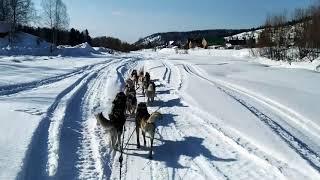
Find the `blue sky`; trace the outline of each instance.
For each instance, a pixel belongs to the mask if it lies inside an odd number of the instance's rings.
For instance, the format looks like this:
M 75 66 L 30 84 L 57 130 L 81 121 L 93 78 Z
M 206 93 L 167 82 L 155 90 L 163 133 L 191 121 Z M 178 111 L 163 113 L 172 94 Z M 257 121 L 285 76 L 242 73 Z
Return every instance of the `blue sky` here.
M 134 42 L 140 38 L 157 32 L 176 31 L 184 31 L 204 29 L 231 28 L 249 28 L 261 25 L 264 21 L 267 14 L 281 12 L 285 9 L 289 14 L 295 7 L 305 7 L 313 3 L 316 0 L 64 0 L 68 8 L 68 12 L 70 17 L 70 27 L 74 27 L 80 29 L 88 29 L 92 36 L 100 36 L 104 35 L 117 37 L 128 42 Z M 35 0 L 37 6 L 41 0 Z

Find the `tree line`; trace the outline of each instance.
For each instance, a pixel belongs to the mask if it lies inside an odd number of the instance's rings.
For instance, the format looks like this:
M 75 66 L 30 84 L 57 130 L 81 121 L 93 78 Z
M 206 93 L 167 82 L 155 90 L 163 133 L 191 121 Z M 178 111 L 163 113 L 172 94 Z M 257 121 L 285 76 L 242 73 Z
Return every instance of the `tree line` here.
M 9 40 L 11 44 L 15 38 L 15 34 L 20 31 L 34 35 L 39 37 L 39 42 L 43 40 L 52 43 L 51 51 L 53 51 L 56 45 L 69 45 L 73 46 L 82 43 L 87 42 L 93 46 L 99 46 L 126 52 L 143 48 L 122 41 L 116 38 L 110 37 L 101 37 L 93 38 L 89 35 L 89 31 L 87 29 L 82 32 L 74 28 L 68 29 L 70 19 L 67 10 L 66 4 L 61 0 L 41 0 L 41 9 L 36 10 L 32 1 L 33 0 L 0 0 L 0 20 L 11 24 L 11 30 Z M 35 25 L 41 26 L 43 27 L 35 27 Z
M 69 24 L 69 17 L 67 12 L 67 8 L 62 0 L 41 0 L 41 8 L 40 13 L 37 13 L 32 0 L 0 0 L 0 21 L 8 22 L 11 26 L 11 31 L 9 40 L 11 44 L 16 34 L 19 30 L 37 31 L 37 30 L 30 30 L 33 28 L 28 28 L 24 27 L 36 22 L 41 22 L 45 26 L 49 28 L 43 28 L 42 33 L 46 33 L 50 34 L 50 42 L 56 46 L 58 37 L 57 39 L 58 32 L 65 31 Z M 37 29 L 39 34 L 40 33 L 41 29 Z M 43 37 L 49 36 L 48 34 Z M 49 30 L 50 32 L 46 31 Z
M 141 46 L 143 45 L 138 46 L 133 44 L 130 44 L 126 42 L 124 42 L 117 38 L 111 37 L 101 36 L 103 37 L 97 37 L 92 39 L 92 45 L 98 47 L 103 47 L 113 49 L 119 51 L 126 52 L 133 51 L 141 49 L 146 48 L 146 46 Z
M 87 29 L 81 32 L 76 29 L 72 28 L 69 30 L 55 30 L 55 45 L 69 45 L 74 46 L 82 43 L 87 42 L 91 45 L 92 45 L 92 38 L 89 33 Z M 23 32 L 39 37 L 38 42 L 43 41 L 52 42 L 52 31 L 50 28 L 44 27 L 34 27 L 28 26 L 18 25 L 16 30 Z
M 267 16 L 264 30 L 260 35 L 257 41 L 257 46 L 259 49 L 258 51 L 259 55 L 275 60 L 285 60 L 289 62 L 296 60 L 307 60 L 312 61 L 320 56 L 320 0 L 318 2 L 306 8 L 299 8 L 295 9 L 290 18 L 285 12 L 271 15 Z

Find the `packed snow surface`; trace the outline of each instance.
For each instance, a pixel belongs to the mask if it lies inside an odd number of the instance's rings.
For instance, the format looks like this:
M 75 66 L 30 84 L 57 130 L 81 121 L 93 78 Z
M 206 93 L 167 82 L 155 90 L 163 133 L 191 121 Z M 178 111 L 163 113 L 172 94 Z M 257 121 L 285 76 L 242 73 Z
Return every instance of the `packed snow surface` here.
M 0 57 L 0 169 L 0 179 L 28 179 L 32 180 L 59 179 L 120 179 L 161 179 L 232 179 L 236 180 L 261 179 L 315 180 L 320 179 L 320 125 L 318 105 L 320 101 L 320 74 L 316 71 L 320 61 L 294 65 L 272 64 L 268 61 L 250 57 L 247 50 L 192 50 L 187 54 L 180 54 L 171 49 L 164 49 L 157 52 L 147 50 L 133 53 L 112 55 L 101 54 L 95 57 L 35 56 L 4 56 Z M 123 165 L 120 172 L 119 156 L 121 152 L 112 150 L 109 144 L 110 135 L 95 121 L 94 114 L 101 111 L 105 114 L 109 113 L 115 94 L 123 89 L 125 80 L 133 69 L 142 68 L 150 73 L 157 86 L 157 98 L 148 108 L 149 112 L 159 111 L 164 117 L 156 123 L 153 159 L 148 159 L 148 144 L 137 150 L 135 133 L 130 137 L 135 128 L 134 117 L 128 117 L 125 127 L 124 136 L 125 147 Z M 77 47 L 89 51 L 98 51 L 83 43 Z M 146 100 L 138 88 L 137 96 L 139 103 Z

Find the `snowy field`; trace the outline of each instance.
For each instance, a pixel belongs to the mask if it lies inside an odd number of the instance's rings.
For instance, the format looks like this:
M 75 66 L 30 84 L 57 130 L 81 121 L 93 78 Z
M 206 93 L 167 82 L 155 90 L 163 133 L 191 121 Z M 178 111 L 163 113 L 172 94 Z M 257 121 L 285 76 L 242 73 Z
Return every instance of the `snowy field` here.
M 108 136 L 94 118 L 94 113 L 101 111 L 106 115 L 110 110 L 112 101 L 116 93 L 124 87 L 124 81 L 132 70 L 142 68 L 151 73 L 151 79 L 156 80 L 157 90 L 156 100 L 149 108 L 149 113 L 157 110 L 163 114 L 163 119 L 157 122 L 157 126 L 153 160 L 149 160 L 147 146 L 137 150 L 135 132 L 124 150 L 124 162 L 121 175 L 122 179 L 191 179 L 228 179 L 235 180 L 262 179 L 315 180 L 320 179 L 320 121 L 319 117 L 320 83 L 319 62 L 289 65 L 251 58 L 245 50 L 195 50 L 185 54 L 176 54 L 173 49 L 165 49 L 157 52 L 143 51 L 128 54 L 104 55 L 86 57 L 0 56 L 0 156 L 0 179 L 26 179 L 30 180 L 61 179 L 119 179 L 120 167 L 118 160 L 120 154 L 110 149 Z M 125 142 L 127 142 L 135 127 L 134 118 L 128 118 L 126 123 Z M 137 95 L 139 102 L 145 101 L 139 88 Z

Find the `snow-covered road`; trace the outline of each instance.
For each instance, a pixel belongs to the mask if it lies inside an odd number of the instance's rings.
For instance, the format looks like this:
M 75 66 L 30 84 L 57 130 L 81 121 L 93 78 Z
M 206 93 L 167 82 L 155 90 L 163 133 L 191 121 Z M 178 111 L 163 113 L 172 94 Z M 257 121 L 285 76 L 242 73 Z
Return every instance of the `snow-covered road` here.
M 265 66 L 241 57 L 223 55 L 185 55 L 169 53 L 145 51 L 123 55 L 77 60 L 70 58 L 59 61 L 54 59 L 43 61 L 37 58 L 31 63 L 23 58 L 18 65 L 8 57 L 0 60 L 0 68 L 4 70 L 0 79 L 0 112 L 1 118 L 0 135 L 0 179 L 119 179 L 120 175 L 119 152 L 112 151 L 108 143 L 110 138 L 97 123 L 93 114 L 102 110 L 106 115 L 110 110 L 112 101 L 116 93 L 123 88 L 124 82 L 131 70 L 143 67 L 150 73 L 157 86 L 157 100 L 148 108 L 150 112 L 157 110 L 163 114 L 163 119 L 157 123 L 153 160 L 148 160 L 148 150 L 145 146 L 137 150 L 135 133 L 129 138 L 135 127 L 134 118 L 128 118 L 126 123 L 125 140 L 128 144 L 124 150 L 124 160 L 121 175 L 122 179 L 276 179 L 320 179 L 320 124 L 317 105 L 320 100 L 319 86 L 320 74 L 313 71 L 297 69 L 284 69 Z M 145 101 L 139 88 L 137 95 L 139 102 Z M 6 67 L 11 70 L 10 75 L 5 76 Z

